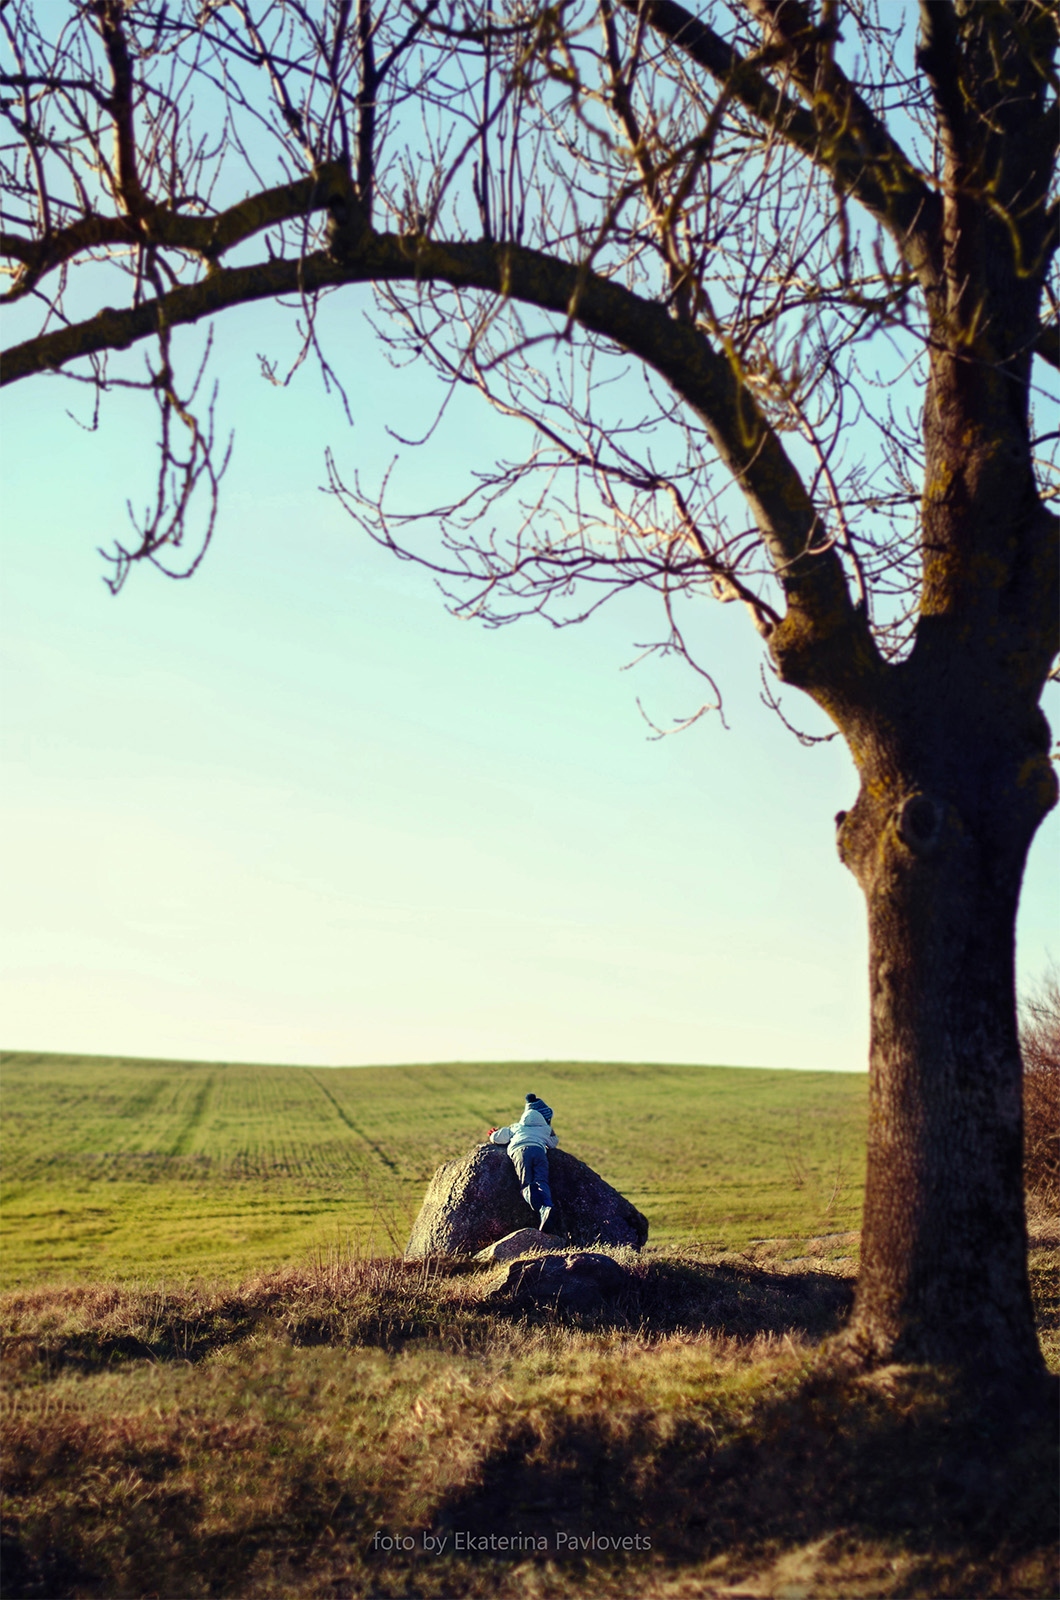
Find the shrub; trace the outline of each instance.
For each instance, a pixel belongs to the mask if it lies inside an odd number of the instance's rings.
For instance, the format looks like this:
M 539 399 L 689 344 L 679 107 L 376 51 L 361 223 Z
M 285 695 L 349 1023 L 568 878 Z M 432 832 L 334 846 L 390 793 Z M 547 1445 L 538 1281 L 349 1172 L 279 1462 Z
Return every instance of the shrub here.
M 1024 1176 L 1028 1193 L 1053 1206 L 1060 1204 L 1060 972 L 1053 968 L 1036 992 L 1021 1005 L 1020 1032 L 1024 1069 Z

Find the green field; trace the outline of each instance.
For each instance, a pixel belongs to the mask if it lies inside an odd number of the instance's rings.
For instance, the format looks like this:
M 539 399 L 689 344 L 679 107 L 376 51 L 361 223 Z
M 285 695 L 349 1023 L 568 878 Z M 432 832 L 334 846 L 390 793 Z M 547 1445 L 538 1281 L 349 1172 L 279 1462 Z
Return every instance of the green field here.
M 452 1064 L 346 1069 L 145 1061 L 8 1052 L 0 1055 L 0 1133 L 2 1137 L 2 1273 L 4 1286 L 208 1273 L 236 1278 L 258 1268 L 296 1261 L 341 1241 L 360 1255 L 400 1252 L 430 1176 L 440 1162 L 465 1151 L 491 1125 L 513 1119 L 529 1089 L 551 1102 L 562 1146 L 590 1164 L 645 1211 L 651 1226 L 650 1243 L 741 1250 L 755 1239 L 840 1234 L 860 1226 L 867 1082 L 863 1075 L 641 1064 L 559 1063 Z

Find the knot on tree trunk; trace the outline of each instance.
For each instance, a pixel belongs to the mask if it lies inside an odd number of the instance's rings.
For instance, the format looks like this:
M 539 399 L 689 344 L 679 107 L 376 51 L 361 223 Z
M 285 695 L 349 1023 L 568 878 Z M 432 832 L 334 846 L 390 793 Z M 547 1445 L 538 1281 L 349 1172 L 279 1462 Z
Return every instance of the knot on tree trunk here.
M 941 837 L 946 811 L 945 805 L 929 795 L 920 792 L 907 795 L 896 813 L 895 824 L 899 838 L 917 856 L 927 856 L 935 850 Z

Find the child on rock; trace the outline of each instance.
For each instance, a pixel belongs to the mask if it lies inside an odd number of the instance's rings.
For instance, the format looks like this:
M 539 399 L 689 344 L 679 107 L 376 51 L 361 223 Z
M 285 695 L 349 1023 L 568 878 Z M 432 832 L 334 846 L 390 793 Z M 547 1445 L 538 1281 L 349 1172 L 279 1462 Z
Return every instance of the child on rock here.
M 553 1208 L 549 1179 L 548 1149 L 558 1146 L 558 1139 L 551 1127 L 553 1110 L 533 1093 L 528 1093 L 524 1110 L 519 1120 L 510 1126 L 490 1129 L 489 1143 L 506 1147 L 521 1186 L 524 1200 L 539 1217 L 539 1231 L 547 1231 Z

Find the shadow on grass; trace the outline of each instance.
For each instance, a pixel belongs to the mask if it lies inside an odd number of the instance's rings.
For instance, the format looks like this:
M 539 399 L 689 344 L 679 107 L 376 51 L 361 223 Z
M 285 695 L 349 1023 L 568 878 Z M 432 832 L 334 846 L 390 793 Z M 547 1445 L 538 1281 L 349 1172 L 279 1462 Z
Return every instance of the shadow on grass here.
M 961 1380 L 932 1368 L 893 1368 L 859 1379 L 821 1363 L 792 1390 L 757 1402 L 735 1427 L 685 1413 L 660 1440 L 657 1418 L 558 1421 L 548 1437 L 525 1426 L 482 1463 L 478 1485 L 448 1499 L 435 1520 L 438 1527 L 478 1534 L 513 1531 L 544 1536 L 553 1550 L 560 1530 L 568 1553 L 584 1541 L 641 1536 L 656 1559 L 680 1565 L 807 1544 L 840 1531 L 867 1542 L 892 1542 L 905 1551 L 996 1564 L 1050 1548 L 1055 1534 L 1056 1386 L 1022 1406 L 984 1406 L 982 1397 Z
M 977 1396 L 937 1370 L 893 1368 L 861 1381 L 818 1367 L 781 1395 L 763 1397 L 735 1418 L 594 1415 L 573 1420 L 556 1410 L 538 1424 L 517 1421 L 498 1448 L 482 1453 L 474 1485 L 442 1499 L 429 1518 L 433 1533 L 539 1536 L 564 1573 L 544 1589 L 511 1573 L 511 1562 L 488 1555 L 456 1563 L 424 1557 L 373 1559 L 366 1529 L 386 1523 L 386 1509 L 360 1497 L 355 1483 L 337 1481 L 321 1460 L 281 1456 L 258 1424 L 163 1417 L 128 1436 L 121 1420 L 58 1419 L 7 1459 L 7 1488 L 25 1508 L 9 1524 L 4 1550 L 4 1594 L 14 1600 L 132 1596 L 424 1596 L 640 1593 L 658 1571 L 693 1568 L 723 1554 L 730 1573 L 823 1538 L 899 1550 L 918 1565 L 916 1584 L 874 1589 L 873 1593 L 1045 1595 L 1048 1587 L 996 1587 L 998 1574 L 1050 1548 L 1054 1531 L 1055 1435 L 1052 1405 L 1019 1413 L 980 1409 Z M 216 1532 L 218 1495 L 252 1498 L 256 1511 L 241 1519 L 237 1537 Z M 639 1554 L 608 1555 L 604 1541 L 640 1535 Z M 46 1483 L 49 1502 L 38 1509 L 19 1490 Z M 844 1594 L 841 1577 L 819 1593 Z
M 837 1331 L 846 1319 L 853 1301 L 853 1281 L 825 1272 L 778 1273 L 751 1265 L 715 1264 L 674 1258 L 637 1263 L 634 1288 L 620 1310 L 624 1317 L 650 1334 L 714 1332 L 747 1341 L 762 1335 L 790 1335 L 816 1342 Z
M 332 1522 L 359 1521 L 363 1509 L 320 1459 L 277 1459 L 276 1444 L 251 1423 L 205 1421 L 202 1417 L 104 1420 L 71 1416 L 52 1421 L 5 1449 L 4 1478 L 8 1507 L 0 1549 L 5 1600 L 61 1600 L 64 1596 L 111 1600 L 127 1596 L 167 1596 L 174 1600 L 226 1595 L 259 1596 L 283 1560 L 325 1543 Z M 224 1508 L 234 1503 L 245 1508 L 236 1533 L 224 1525 Z

